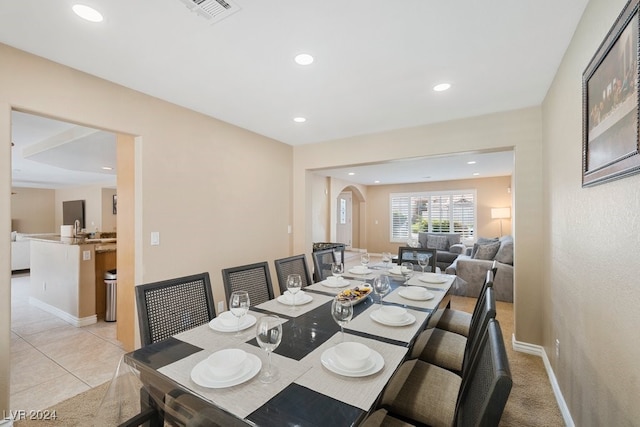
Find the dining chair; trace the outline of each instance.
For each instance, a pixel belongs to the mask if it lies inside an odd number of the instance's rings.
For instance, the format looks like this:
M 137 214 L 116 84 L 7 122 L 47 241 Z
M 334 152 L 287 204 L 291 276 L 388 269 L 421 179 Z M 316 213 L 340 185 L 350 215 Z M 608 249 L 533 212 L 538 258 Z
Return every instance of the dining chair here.
M 248 292 L 251 306 L 255 306 L 274 298 L 274 296 L 268 263 L 266 261 L 257 263 L 223 269 L 222 274 L 226 299 L 227 303 L 233 292 L 243 290 Z
M 141 342 L 144 346 L 160 341 L 179 333 L 209 322 L 215 317 L 215 309 L 209 274 L 209 272 L 140 285 L 135 287 Z
M 399 247 L 398 252 L 398 265 L 400 265 L 404 262 L 410 262 L 416 265 L 419 265 L 418 259 L 422 256 L 429 256 L 429 262 L 428 266 L 429 268 L 428 272 L 437 272 L 436 268 L 437 256 L 437 250 L 435 249 L 424 248 L 404 247 Z
M 316 283 L 326 279 L 327 277 L 332 275 L 331 266 L 334 262 L 344 262 L 344 252 L 335 252 L 334 249 L 325 249 L 312 252 L 312 256 L 314 265 L 314 269 L 313 278 Z
M 493 287 L 493 280 L 497 271 L 497 264 L 494 260 L 492 268 L 487 271 L 486 278 L 482 288 L 481 288 L 473 313 L 469 313 L 465 311 L 447 308 L 443 311 L 441 316 L 436 325 L 437 328 L 460 334 L 467 337 L 469 333 L 469 329 L 473 316 L 479 308 L 479 303 L 487 288 Z
M 484 294 L 483 299 L 480 303 L 480 308 L 472 320 L 468 338 L 456 333 L 434 328 L 424 330 L 417 339 L 412 350 L 411 358 L 418 358 L 423 361 L 427 362 L 461 375 L 468 369 L 470 362 L 475 354 L 482 335 L 488 324 L 489 320 L 496 318 L 496 303 L 495 294 L 493 288 L 488 288 Z
M 301 278 L 303 288 L 313 284 L 307 264 L 306 256 L 304 254 L 300 254 L 285 258 L 275 260 L 274 262 L 276 270 L 278 282 L 279 282 L 280 293 L 283 294 L 287 289 L 287 277 L 291 274 L 299 274 Z
M 381 407 L 387 410 L 391 416 L 413 424 L 436 426 L 498 426 L 512 387 L 512 379 L 502 333 L 497 319 L 490 319 L 478 346 L 477 352 L 472 358 L 469 368 L 462 377 L 435 365 L 416 359 L 404 362 L 391 379 L 384 391 L 381 401 Z

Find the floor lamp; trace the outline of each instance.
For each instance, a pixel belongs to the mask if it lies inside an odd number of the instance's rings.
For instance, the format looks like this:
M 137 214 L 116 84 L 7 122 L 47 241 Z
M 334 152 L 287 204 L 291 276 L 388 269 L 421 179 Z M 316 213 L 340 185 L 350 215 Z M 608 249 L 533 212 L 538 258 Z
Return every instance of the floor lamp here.
M 492 208 L 491 211 L 491 218 L 494 219 L 499 219 L 500 221 L 500 236 L 501 238 L 503 234 L 502 223 L 503 219 L 509 219 L 510 217 L 510 208 L 506 207 L 508 208 Z

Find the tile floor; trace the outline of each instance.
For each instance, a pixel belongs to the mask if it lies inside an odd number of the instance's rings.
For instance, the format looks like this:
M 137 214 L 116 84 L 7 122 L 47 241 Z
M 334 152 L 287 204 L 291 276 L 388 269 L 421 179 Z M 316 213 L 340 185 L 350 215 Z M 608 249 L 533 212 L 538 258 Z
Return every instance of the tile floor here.
M 30 305 L 26 290 L 30 277 L 28 273 L 17 273 L 12 276 L 11 370 L 10 389 L 10 410 L 35 410 L 44 409 L 64 400 L 110 380 L 124 351 L 117 339 L 115 322 L 100 321 L 95 324 L 79 328 L 72 325 L 45 311 Z

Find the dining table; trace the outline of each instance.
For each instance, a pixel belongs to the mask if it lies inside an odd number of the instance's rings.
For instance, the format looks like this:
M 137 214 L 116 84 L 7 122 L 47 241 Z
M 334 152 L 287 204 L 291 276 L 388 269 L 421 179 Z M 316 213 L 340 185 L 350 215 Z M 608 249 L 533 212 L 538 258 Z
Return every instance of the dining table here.
M 424 329 L 435 325 L 442 311 L 450 303 L 449 290 L 455 281 L 455 276 L 416 272 L 410 279 L 396 274 L 384 266 L 373 266 L 364 270 L 345 271 L 344 277 L 337 283 L 325 280 L 306 287 L 296 295 L 298 302 L 295 306 L 281 296 L 250 308 L 239 327 L 221 324 L 220 314 L 210 322 L 125 354 L 124 360 L 137 374 L 144 387 L 140 393 L 167 416 L 185 425 L 264 426 L 355 426 L 361 423 L 376 406 L 389 380 L 409 355 L 416 338 Z M 207 383 L 207 378 L 198 376 L 210 355 L 225 349 L 240 349 L 258 363 L 237 381 Z M 262 383 L 257 372 L 267 368 L 267 353 L 257 344 L 255 323 L 263 316 L 274 314 L 279 317 L 282 329 L 281 343 L 272 352 L 270 362 L 277 373 L 277 379 L 270 383 Z M 331 358 L 336 345 L 343 341 L 364 344 L 372 353 L 366 369 L 352 371 L 336 365 Z M 331 302 L 347 289 L 366 289 L 369 294 L 354 301 L 352 318 L 344 327 L 344 336 L 331 313 Z M 402 322 L 381 321 L 381 306 L 396 306 L 406 309 Z M 382 274 L 390 278 L 390 291 L 380 299 L 371 289 L 373 280 Z M 407 288 L 417 286 L 427 289 L 425 298 L 407 298 Z

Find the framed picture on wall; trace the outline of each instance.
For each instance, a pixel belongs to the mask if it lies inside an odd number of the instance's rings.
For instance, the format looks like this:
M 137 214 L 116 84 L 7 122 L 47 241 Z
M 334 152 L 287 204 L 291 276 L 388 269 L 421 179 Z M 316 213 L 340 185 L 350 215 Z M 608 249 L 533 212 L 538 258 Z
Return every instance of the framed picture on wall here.
M 113 209 L 113 213 L 114 215 L 117 214 L 117 195 L 114 194 L 113 197 L 113 206 L 112 204 Z
M 627 4 L 593 57 L 583 74 L 583 131 L 582 186 L 585 187 L 603 183 L 640 172 L 639 121 L 639 95 L 638 50 L 640 46 L 638 33 L 639 23 L 638 0 L 630 0 Z

